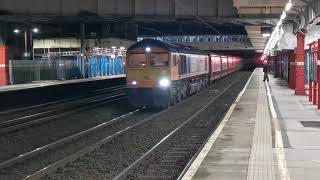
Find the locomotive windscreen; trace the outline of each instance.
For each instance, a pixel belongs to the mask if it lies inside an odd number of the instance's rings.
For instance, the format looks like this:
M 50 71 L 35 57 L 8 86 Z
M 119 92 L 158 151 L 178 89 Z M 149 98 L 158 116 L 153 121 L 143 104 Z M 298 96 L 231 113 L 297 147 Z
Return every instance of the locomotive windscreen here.
M 127 60 L 127 64 L 129 68 L 142 68 L 146 66 L 147 64 L 147 58 L 145 54 L 132 54 L 131 56 L 130 54 Z

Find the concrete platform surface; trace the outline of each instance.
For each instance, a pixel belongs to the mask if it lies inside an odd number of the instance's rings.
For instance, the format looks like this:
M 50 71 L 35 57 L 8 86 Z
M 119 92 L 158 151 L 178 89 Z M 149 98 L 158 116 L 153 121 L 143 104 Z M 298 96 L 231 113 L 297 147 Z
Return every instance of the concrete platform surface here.
M 262 69 L 256 69 L 253 74 L 250 81 L 243 94 L 240 94 L 234 105 L 229 110 L 231 115 L 223 120 L 225 124 L 219 135 L 215 134 L 216 138 L 209 150 L 200 152 L 199 156 L 193 163 L 183 178 L 185 180 L 193 179 L 198 180 L 276 180 L 280 179 L 278 163 L 274 149 L 274 135 L 272 119 L 269 109 L 266 87 L 265 83 L 262 81 L 263 77 Z M 196 160 L 205 155 L 202 161 Z M 211 141 L 209 140 L 207 144 Z
M 79 83 L 93 81 L 104 80 L 109 79 L 122 78 L 126 76 L 124 75 L 114 75 L 110 76 L 105 76 L 89 78 L 79 79 L 70 80 L 60 81 L 41 81 L 32 83 L 20 84 L 14 85 L 10 85 L 0 86 L 0 92 L 14 91 L 19 90 L 35 88 L 50 86 L 61 85 L 66 84 Z
M 271 78 L 270 81 L 274 105 L 277 112 L 282 134 L 283 141 L 284 143 L 285 157 L 291 180 L 320 180 L 320 111 L 318 111 L 316 105 L 312 105 L 308 100 L 309 100 L 308 96 L 294 96 L 294 90 L 289 89 L 285 81 L 281 80 L 282 79 Z
M 225 118 L 210 138 L 196 159 L 191 165 L 183 178 L 185 180 L 211 179 L 218 180 L 320 180 L 320 111 L 308 101 L 308 96 L 294 96 L 294 90 L 289 89 L 285 81 L 270 76 L 270 82 L 266 83 L 262 82 L 263 74 L 262 69 L 259 68 L 255 70 L 249 83 L 243 94 L 240 93 L 238 98 L 227 114 Z

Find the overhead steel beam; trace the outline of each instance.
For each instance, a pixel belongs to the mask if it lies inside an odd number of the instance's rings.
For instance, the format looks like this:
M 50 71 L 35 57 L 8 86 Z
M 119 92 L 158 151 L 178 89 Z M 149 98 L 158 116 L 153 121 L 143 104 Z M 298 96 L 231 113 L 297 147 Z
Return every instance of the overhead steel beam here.
M 303 32 L 307 32 L 310 27 L 311 29 L 311 27 L 320 23 L 320 13 L 316 15 L 312 20 L 307 23 L 306 24 L 302 29 L 301 27 L 301 31 Z

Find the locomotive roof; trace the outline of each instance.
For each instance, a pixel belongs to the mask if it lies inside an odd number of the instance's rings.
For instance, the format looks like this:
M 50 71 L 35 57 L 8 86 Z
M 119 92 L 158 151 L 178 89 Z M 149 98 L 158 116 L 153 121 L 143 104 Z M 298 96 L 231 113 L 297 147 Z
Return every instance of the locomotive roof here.
M 179 44 L 172 44 L 157 40 L 151 39 L 145 39 L 143 40 L 138 42 L 129 47 L 128 50 L 129 51 L 135 48 L 146 47 L 159 47 L 164 49 L 170 52 L 188 53 L 195 54 L 206 54 L 206 53 L 196 48 Z

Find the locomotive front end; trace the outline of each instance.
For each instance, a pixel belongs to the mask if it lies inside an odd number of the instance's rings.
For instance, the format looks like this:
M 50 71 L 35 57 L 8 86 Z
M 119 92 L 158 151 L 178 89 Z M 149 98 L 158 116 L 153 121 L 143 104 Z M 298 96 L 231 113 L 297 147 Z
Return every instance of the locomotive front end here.
M 130 105 L 137 107 L 161 107 L 159 108 L 167 107 L 170 101 L 171 74 L 170 73 L 170 52 L 165 51 L 161 48 L 152 46 L 143 46 L 141 47 L 133 48 L 127 52 L 127 65 L 126 72 L 128 92 L 129 101 Z

